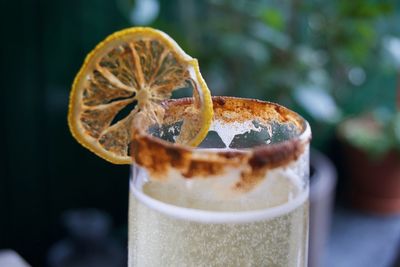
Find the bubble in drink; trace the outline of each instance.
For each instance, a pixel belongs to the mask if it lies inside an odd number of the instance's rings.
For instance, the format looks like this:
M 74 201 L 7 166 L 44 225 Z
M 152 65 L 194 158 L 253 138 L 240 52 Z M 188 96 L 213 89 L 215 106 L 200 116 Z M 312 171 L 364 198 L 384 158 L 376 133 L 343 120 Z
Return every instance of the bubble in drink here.
M 168 214 L 168 209 L 161 211 L 164 207 L 151 207 L 143 200 L 139 200 L 132 194 L 130 198 L 130 228 L 129 232 L 130 248 L 130 266 L 305 266 L 308 229 L 308 210 L 307 193 L 304 192 L 288 202 L 274 208 L 273 210 L 254 213 L 251 221 L 241 221 L 252 213 L 238 212 L 232 217 L 221 213 L 203 212 L 196 215 L 203 217 L 199 220 L 192 219 L 187 210 L 182 209 L 174 210 L 181 213 L 182 218 L 187 215 L 186 219 L 173 217 L 177 214 Z M 158 188 L 153 190 L 150 186 L 143 193 L 148 197 L 178 206 L 184 204 L 195 212 L 197 208 L 215 210 L 226 209 L 226 204 L 222 202 L 206 207 L 201 200 L 183 203 L 175 202 L 169 189 L 164 192 Z M 229 210 L 235 211 L 232 205 Z M 288 187 L 294 186 L 287 183 Z

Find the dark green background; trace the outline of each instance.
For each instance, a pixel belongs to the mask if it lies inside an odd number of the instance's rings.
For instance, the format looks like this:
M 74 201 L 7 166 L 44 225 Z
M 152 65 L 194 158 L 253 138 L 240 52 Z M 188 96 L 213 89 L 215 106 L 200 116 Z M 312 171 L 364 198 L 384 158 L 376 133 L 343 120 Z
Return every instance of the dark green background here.
M 62 237 L 60 218 L 62 212 L 69 209 L 90 207 L 102 209 L 111 214 L 116 228 L 124 231 L 127 220 L 128 188 L 128 166 L 118 166 L 110 164 L 98 158 L 79 145 L 71 136 L 66 122 L 70 85 L 86 54 L 105 36 L 128 25 L 118 12 L 114 1 L 60 1 L 40 0 L 23 1 L 2 1 L 1 6 L 2 13 L 1 86 L 1 135 L 2 151 L 0 189 L 0 249 L 10 248 L 18 252 L 34 266 L 43 266 L 48 247 Z

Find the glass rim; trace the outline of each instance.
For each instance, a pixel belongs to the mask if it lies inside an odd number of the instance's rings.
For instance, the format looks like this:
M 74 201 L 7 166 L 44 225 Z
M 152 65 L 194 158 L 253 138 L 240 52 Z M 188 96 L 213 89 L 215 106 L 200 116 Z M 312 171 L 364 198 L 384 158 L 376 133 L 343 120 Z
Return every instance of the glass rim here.
M 237 114 L 245 110 L 254 116 L 249 118 L 255 118 L 264 112 L 266 117 L 273 114 L 277 120 L 293 122 L 300 131 L 293 137 L 276 143 L 259 145 L 254 147 L 237 150 L 218 150 L 218 151 L 186 146 L 179 144 L 166 141 L 143 132 L 136 134 L 132 141 L 131 147 L 133 162 L 148 170 L 152 177 L 163 179 L 170 167 L 177 169 L 186 178 L 215 176 L 222 172 L 227 168 L 231 167 L 235 168 L 246 165 L 252 172 L 248 176 L 260 175 L 260 170 L 268 170 L 286 166 L 295 161 L 303 154 L 311 139 L 311 130 L 307 121 L 297 113 L 276 103 L 247 98 L 243 98 L 222 96 L 213 96 L 214 116 L 216 116 L 216 110 L 233 109 L 238 108 Z M 192 102 L 192 98 L 183 98 L 166 101 L 166 106 L 183 107 L 190 105 Z M 252 183 L 255 178 L 250 178 L 248 182 Z

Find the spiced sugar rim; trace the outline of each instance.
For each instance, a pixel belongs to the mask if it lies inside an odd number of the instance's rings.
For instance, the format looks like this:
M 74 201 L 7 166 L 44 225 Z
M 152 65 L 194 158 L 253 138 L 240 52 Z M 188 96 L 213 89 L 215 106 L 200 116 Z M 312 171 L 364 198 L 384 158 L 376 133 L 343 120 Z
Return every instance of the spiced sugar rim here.
M 165 179 L 167 172 L 172 168 L 180 172 L 184 178 L 206 178 L 222 174 L 229 168 L 240 168 L 241 174 L 241 179 L 235 186 L 246 191 L 263 178 L 268 170 L 285 166 L 298 159 L 303 153 L 311 139 L 311 131 L 307 122 L 298 114 L 280 105 L 270 102 L 244 98 L 215 96 L 213 98 L 214 114 L 214 119 L 221 120 L 227 122 L 231 121 L 240 122 L 256 119 L 267 122 L 273 121 L 282 122 L 292 122 L 299 130 L 297 135 L 293 138 L 276 143 L 235 150 L 210 151 L 169 142 L 143 132 L 136 132 L 131 144 L 131 150 L 133 161 L 140 166 L 145 168 L 150 174 L 152 178 Z M 193 102 L 191 98 L 169 100 L 164 103 L 166 107 L 166 117 L 175 120 L 182 116 L 184 108 Z M 224 116 L 227 112 L 231 114 L 238 114 L 235 118 Z

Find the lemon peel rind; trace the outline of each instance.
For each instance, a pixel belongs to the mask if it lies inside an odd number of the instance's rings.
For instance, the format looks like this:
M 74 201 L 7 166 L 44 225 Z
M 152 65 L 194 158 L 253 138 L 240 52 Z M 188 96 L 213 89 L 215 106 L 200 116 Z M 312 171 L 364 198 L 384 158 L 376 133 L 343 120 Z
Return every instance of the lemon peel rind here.
M 203 141 L 206 136 L 211 125 L 212 120 L 213 116 L 213 107 L 211 95 L 209 90 L 202 90 L 202 94 L 200 94 L 201 101 L 204 107 L 201 114 L 203 125 L 200 132 L 187 144 L 190 146 L 197 146 Z M 197 59 L 193 59 L 190 63 L 194 70 L 196 78 L 196 82 L 201 84 L 196 84 L 202 88 L 208 88 L 200 72 L 199 65 Z

